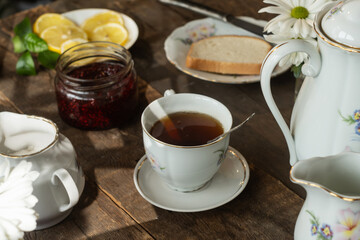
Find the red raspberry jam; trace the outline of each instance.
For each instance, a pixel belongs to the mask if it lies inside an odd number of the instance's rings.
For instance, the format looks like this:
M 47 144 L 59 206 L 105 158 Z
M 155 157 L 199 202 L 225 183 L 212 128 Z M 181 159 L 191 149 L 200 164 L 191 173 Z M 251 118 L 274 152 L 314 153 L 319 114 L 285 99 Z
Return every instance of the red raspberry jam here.
M 55 89 L 59 113 L 62 119 L 71 126 L 82 129 L 93 130 L 97 130 L 108 129 L 114 127 L 118 127 L 129 120 L 136 112 L 138 101 L 137 78 L 136 74 L 130 54 L 126 49 L 118 45 L 111 43 L 103 43 L 96 47 L 96 43 L 92 42 L 78 45 L 63 53 L 60 57 L 57 66 L 57 74 L 55 84 Z

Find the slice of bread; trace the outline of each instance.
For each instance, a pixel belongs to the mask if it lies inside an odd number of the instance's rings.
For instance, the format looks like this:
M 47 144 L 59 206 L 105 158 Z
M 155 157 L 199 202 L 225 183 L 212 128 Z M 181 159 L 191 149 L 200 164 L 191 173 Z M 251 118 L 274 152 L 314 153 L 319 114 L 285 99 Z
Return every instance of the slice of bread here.
M 272 47 L 269 43 L 262 39 L 248 36 L 226 35 L 216 36 L 206 38 L 192 44 L 188 52 L 186 59 L 186 66 L 193 69 L 224 74 L 260 74 L 261 65 L 265 57 Z

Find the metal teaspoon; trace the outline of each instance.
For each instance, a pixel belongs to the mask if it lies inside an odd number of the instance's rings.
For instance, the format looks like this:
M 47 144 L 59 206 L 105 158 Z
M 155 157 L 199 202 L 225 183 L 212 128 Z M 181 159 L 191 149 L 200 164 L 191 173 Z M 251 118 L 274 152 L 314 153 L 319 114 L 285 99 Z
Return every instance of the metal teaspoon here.
M 227 134 L 228 134 L 238 129 L 242 126 L 256 114 L 254 113 L 252 113 L 249 117 L 242 122 L 236 126 L 230 129 L 229 131 L 225 132 L 222 134 L 213 139 L 208 141 L 207 143 L 209 143 L 221 138 Z

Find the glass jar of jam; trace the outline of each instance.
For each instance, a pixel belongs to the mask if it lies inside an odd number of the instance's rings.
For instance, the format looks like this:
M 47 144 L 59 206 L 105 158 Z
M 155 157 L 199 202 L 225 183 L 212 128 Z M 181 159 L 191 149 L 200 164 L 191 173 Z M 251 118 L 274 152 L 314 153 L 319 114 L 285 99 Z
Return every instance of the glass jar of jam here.
M 138 101 L 137 76 L 134 67 L 130 52 L 123 47 L 117 44 L 108 42 L 90 42 L 77 45 L 67 50 L 59 57 L 56 68 L 55 89 L 59 113 L 62 119 L 71 126 L 82 129 L 93 130 L 97 130 L 108 129 L 114 127 L 118 127 L 129 120 L 136 112 Z

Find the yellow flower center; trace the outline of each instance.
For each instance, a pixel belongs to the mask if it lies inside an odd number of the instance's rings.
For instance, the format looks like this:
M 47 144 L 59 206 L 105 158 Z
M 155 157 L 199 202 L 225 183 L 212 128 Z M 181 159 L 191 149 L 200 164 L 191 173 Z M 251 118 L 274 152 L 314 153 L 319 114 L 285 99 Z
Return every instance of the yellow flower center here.
M 308 17 L 309 13 L 309 12 L 305 7 L 299 6 L 294 8 L 291 11 L 291 17 L 299 19 L 306 19 Z

